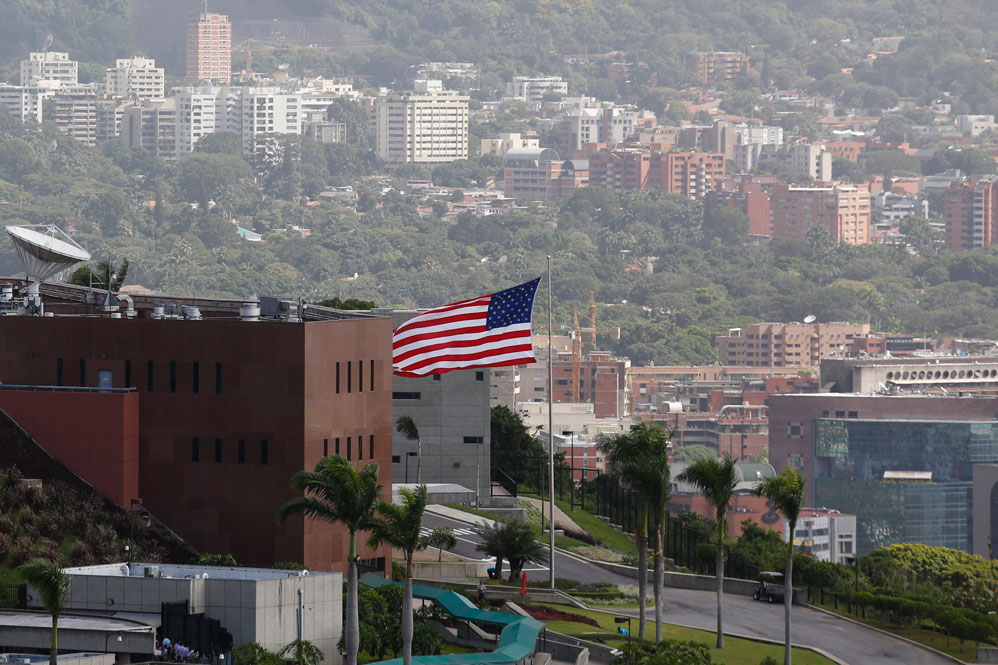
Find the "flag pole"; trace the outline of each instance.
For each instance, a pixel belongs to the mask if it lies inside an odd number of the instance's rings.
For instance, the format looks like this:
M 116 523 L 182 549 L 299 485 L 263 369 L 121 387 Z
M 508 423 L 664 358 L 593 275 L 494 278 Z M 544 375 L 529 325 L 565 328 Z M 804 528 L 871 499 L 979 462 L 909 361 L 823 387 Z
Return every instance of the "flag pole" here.
M 551 275 L 551 256 L 547 255 L 548 316 L 548 406 L 549 470 L 549 568 L 550 588 L 555 589 L 554 545 L 555 541 L 554 518 L 554 450 L 553 415 L 553 357 L 554 353 L 553 344 L 552 286 Z

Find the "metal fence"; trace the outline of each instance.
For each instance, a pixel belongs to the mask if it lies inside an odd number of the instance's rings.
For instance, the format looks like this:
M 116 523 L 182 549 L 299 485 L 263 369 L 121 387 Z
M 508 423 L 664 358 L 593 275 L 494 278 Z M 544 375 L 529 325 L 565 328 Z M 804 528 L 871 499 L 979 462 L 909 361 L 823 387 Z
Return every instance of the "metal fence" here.
M 25 609 L 27 606 L 27 588 L 25 584 L 15 585 L 17 584 L 0 584 L 0 608 L 7 609 Z
M 592 468 L 572 467 L 562 464 L 556 466 L 554 494 L 557 501 L 566 502 L 571 510 L 580 509 L 603 518 L 626 533 L 632 533 L 640 518 L 640 498 L 614 476 Z M 663 533 L 663 552 L 677 565 L 698 574 L 716 575 L 715 547 L 716 537 L 706 535 L 677 517 L 669 515 Z M 510 476 L 519 478 L 519 493 L 536 494 L 545 500 L 548 495 L 548 457 L 536 457 L 512 460 Z M 725 546 L 725 573 L 727 577 L 756 580 L 759 572 L 758 566 L 733 553 Z

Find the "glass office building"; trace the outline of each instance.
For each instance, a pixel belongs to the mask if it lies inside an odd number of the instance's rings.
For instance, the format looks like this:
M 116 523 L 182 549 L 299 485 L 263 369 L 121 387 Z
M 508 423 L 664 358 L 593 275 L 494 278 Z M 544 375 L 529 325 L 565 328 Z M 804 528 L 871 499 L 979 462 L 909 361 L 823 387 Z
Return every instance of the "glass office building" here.
M 859 554 L 864 554 L 882 546 L 899 543 L 920 543 L 970 551 L 972 466 L 976 463 L 998 462 L 998 422 L 961 422 L 831 419 L 814 420 L 815 504 L 857 515 L 857 537 Z

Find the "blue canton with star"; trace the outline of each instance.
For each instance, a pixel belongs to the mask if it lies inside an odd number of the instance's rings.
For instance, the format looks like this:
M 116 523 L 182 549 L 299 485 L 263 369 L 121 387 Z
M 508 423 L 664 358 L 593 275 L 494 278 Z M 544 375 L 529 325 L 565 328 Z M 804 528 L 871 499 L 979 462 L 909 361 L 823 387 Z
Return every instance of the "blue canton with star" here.
M 493 294 L 488 309 L 486 324 L 486 330 L 530 322 L 534 298 L 540 281 L 539 277 L 537 279 Z

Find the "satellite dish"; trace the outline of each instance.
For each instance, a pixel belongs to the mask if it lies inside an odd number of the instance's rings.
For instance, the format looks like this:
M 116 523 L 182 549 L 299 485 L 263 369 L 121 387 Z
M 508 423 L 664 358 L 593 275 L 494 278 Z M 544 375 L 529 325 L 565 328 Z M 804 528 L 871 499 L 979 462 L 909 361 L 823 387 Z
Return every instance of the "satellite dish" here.
M 286 70 L 290 68 L 290 64 L 286 63 L 283 63 L 278 66 L 278 69 L 282 71 Z
M 44 314 L 39 293 L 39 283 L 79 262 L 90 260 L 91 255 L 63 231 L 54 225 L 38 225 L 33 227 L 25 226 L 7 226 L 6 230 L 10 237 L 15 252 L 21 261 L 29 280 L 33 280 L 24 296 L 23 313 Z
M 498 260 L 499 263 L 506 263 L 508 259 L 507 255 L 502 255 Z
M 807 315 L 803 320 L 803 322 L 808 324 L 813 323 L 818 319 L 815 315 L 811 314 L 812 315 Z
M 54 40 L 54 36 L 52 33 L 48 33 L 43 43 L 41 50 L 46 52 L 53 44 Z

